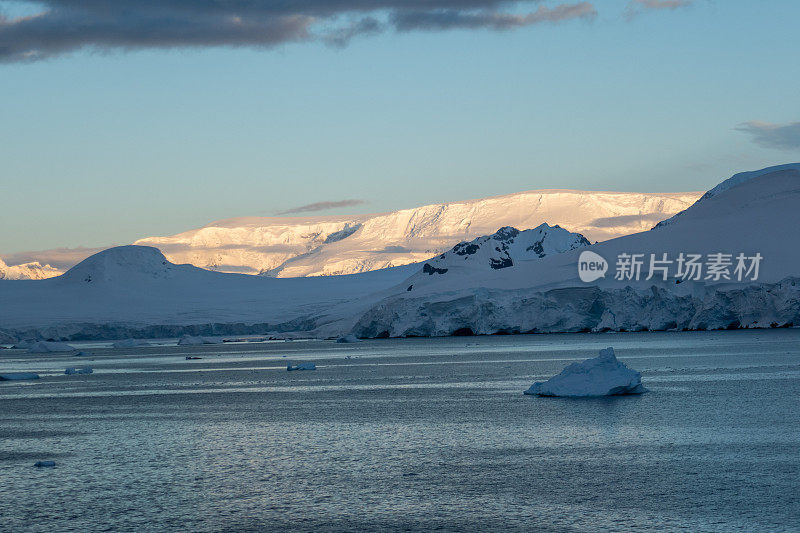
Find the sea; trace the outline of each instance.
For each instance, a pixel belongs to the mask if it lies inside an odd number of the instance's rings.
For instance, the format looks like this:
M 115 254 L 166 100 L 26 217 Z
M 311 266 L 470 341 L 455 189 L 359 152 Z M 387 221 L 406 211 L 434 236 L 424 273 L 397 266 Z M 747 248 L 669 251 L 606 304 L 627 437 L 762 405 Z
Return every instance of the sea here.
M 76 343 L 86 355 L 34 354 L 12 349 L 0 349 L 0 372 L 37 372 L 39 380 L 0 382 L 0 532 L 153 531 L 241 532 L 256 531 L 720 531 L 800 531 L 800 329 L 699 332 L 528 335 L 370 340 L 346 344 L 317 340 L 238 342 L 198 346 L 177 346 L 174 338 L 145 347 L 112 349 L 108 343 Z M 623 363 L 640 372 L 648 392 L 642 395 L 586 399 L 546 398 L 523 395 L 523 390 L 610 345 Z M 287 371 L 287 365 L 314 362 L 317 370 Z M 89 366 L 94 373 L 65 375 L 65 368 Z M 54 461 L 54 467 L 34 467 L 39 461 Z

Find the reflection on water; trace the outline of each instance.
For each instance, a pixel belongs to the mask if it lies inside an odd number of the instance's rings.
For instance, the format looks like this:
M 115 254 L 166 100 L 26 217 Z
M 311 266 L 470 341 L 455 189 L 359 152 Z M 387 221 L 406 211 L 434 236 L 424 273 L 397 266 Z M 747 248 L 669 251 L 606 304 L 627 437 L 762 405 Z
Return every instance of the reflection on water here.
M 44 377 L 37 382 L 0 383 L 0 530 L 45 532 L 70 530 L 193 531 L 413 529 L 573 531 L 683 529 L 694 531 L 791 530 L 800 522 L 800 330 L 600 335 L 558 335 L 370 341 L 346 345 L 318 342 L 172 347 L 158 346 L 121 350 L 93 348 L 94 356 L 79 361 L 94 368 L 93 375 L 65 376 L 62 370 L 78 359 L 65 355 L 32 355 L 10 350 L 0 351 L 0 371 L 38 371 Z M 610 344 L 627 364 L 641 371 L 651 393 L 638 397 L 580 400 L 534 398 L 521 394 L 533 381 L 557 373 L 568 362 L 589 357 Z M 286 372 L 286 362 L 315 361 L 318 371 Z M 56 460 L 55 469 L 33 469 L 35 460 Z

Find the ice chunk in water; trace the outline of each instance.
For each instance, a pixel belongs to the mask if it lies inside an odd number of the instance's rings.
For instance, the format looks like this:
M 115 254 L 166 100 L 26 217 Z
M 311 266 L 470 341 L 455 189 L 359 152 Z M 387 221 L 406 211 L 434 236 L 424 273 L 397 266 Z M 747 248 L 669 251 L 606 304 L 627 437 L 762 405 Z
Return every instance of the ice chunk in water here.
M 640 394 L 648 391 L 641 385 L 641 374 L 631 369 L 616 359 L 613 348 L 609 347 L 600 351 L 599 356 L 579 363 L 573 363 L 564 368 L 561 373 L 544 382 L 536 382 L 524 393 L 530 395 L 569 397 L 593 397 L 632 394 Z
M 76 374 L 91 374 L 93 373 L 93 369 L 89 367 L 78 368 L 70 367 L 65 370 L 65 374 L 69 375 Z
M 0 381 L 7 380 L 7 381 L 16 380 L 33 380 L 41 378 L 38 374 L 29 372 L 16 372 L 14 373 L 8 373 L 0 374 Z
M 316 367 L 314 363 L 306 362 L 305 363 L 301 363 L 295 366 L 293 366 L 290 364 L 287 365 L 287 371 L 304 370 L 316 370 Z

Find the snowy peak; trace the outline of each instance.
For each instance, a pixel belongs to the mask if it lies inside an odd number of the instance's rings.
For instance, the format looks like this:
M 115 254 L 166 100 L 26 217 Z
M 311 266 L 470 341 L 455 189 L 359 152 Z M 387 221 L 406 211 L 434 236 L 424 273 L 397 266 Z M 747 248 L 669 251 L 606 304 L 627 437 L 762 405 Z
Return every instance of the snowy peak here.
M 698 201 L 706 199 L 715 196 L 720 193 L 748 181 L 770 174 L 787 171 L 797 173 L 800 178 L 800 163 L 794 163 L 768 167 L 760 170 L 738 173 L 719 184 L 704 194 Z
M 131 245 L 112 248 L 100 252 L 84 260 L 57 279 L 63 283 L 70 283 L 103 284 L 107 283 L 126 284 L 149 280 L 160 280 L 173 278 L 179 273 L 197 269 L 188 265 L 177 265 L 170 263 L 157 248 Z
M 445 274 L 454 269 L 474 271 L 489 270 L 499 270 L 510 267 L 521 261 L 535 260 L 591 244 L 582 234 L 570 232 L 558 226 L 550 226 L 545 223 L 533 229 L 521 231 L 513 227 L 507 226 L 488 236 L 479 237 L 471 241 L 459 243 L 449 251 L 423 264 L 422 273 L 430 276 Z
M 49 265 L 43 265 L 38 262 L 32 262 L 11 266 L 9 266 L 0 258 L 0 280 L 36 280 L 50 278 L 61 274 L 61 271 Z
M 686 209 L 677 213 L 673 216 L 656 224 L 652 229 L 660 228 L 671 224 L 685 213 L 691 210 L 695 210 L 701 202 L 705 202 L 725 192 L 748 183 L 752 181 L 766 177 L 787 177 L 797 180 L 800 184 L 800 163 L 794 163 L 768 167 L 760 170 L 738 173 L 720 183 L 716 186 L 705 193 L 693 204 Z

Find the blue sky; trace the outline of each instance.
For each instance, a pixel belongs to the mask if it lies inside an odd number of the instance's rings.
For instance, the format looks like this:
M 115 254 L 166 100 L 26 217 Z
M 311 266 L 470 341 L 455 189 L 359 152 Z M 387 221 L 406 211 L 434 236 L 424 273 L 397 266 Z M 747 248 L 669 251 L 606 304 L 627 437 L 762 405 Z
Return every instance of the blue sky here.
M 800 147 L 793 124 L 800 120 L 800 68 L 795 45 L 800 3 L 793 1 L 700 0 L 678 9 L 648 10 L 632 18 L 625 16 L 625 2 L 594 0 L 597 17 L 506 30 L 392 31 L 356 37 L 344 48 L 315 42 L 281 44 L 274 48 L 203 48 L 79 50 L 37 61 L 0 63 L 0 175 L 2 183 L 0 254 L 49 248 L 124 244 L 143 236 L 175 233 L 226 217 L 274 214 L 309 203 L 362 200 L 363 204 L 325 211 L 318 214 L 380 211 L 543 188 L 643 191 L 705 190 L 735 172 L 800 160 Z M 12 18 L 30 8 L 0 0 L 0 8 Z

